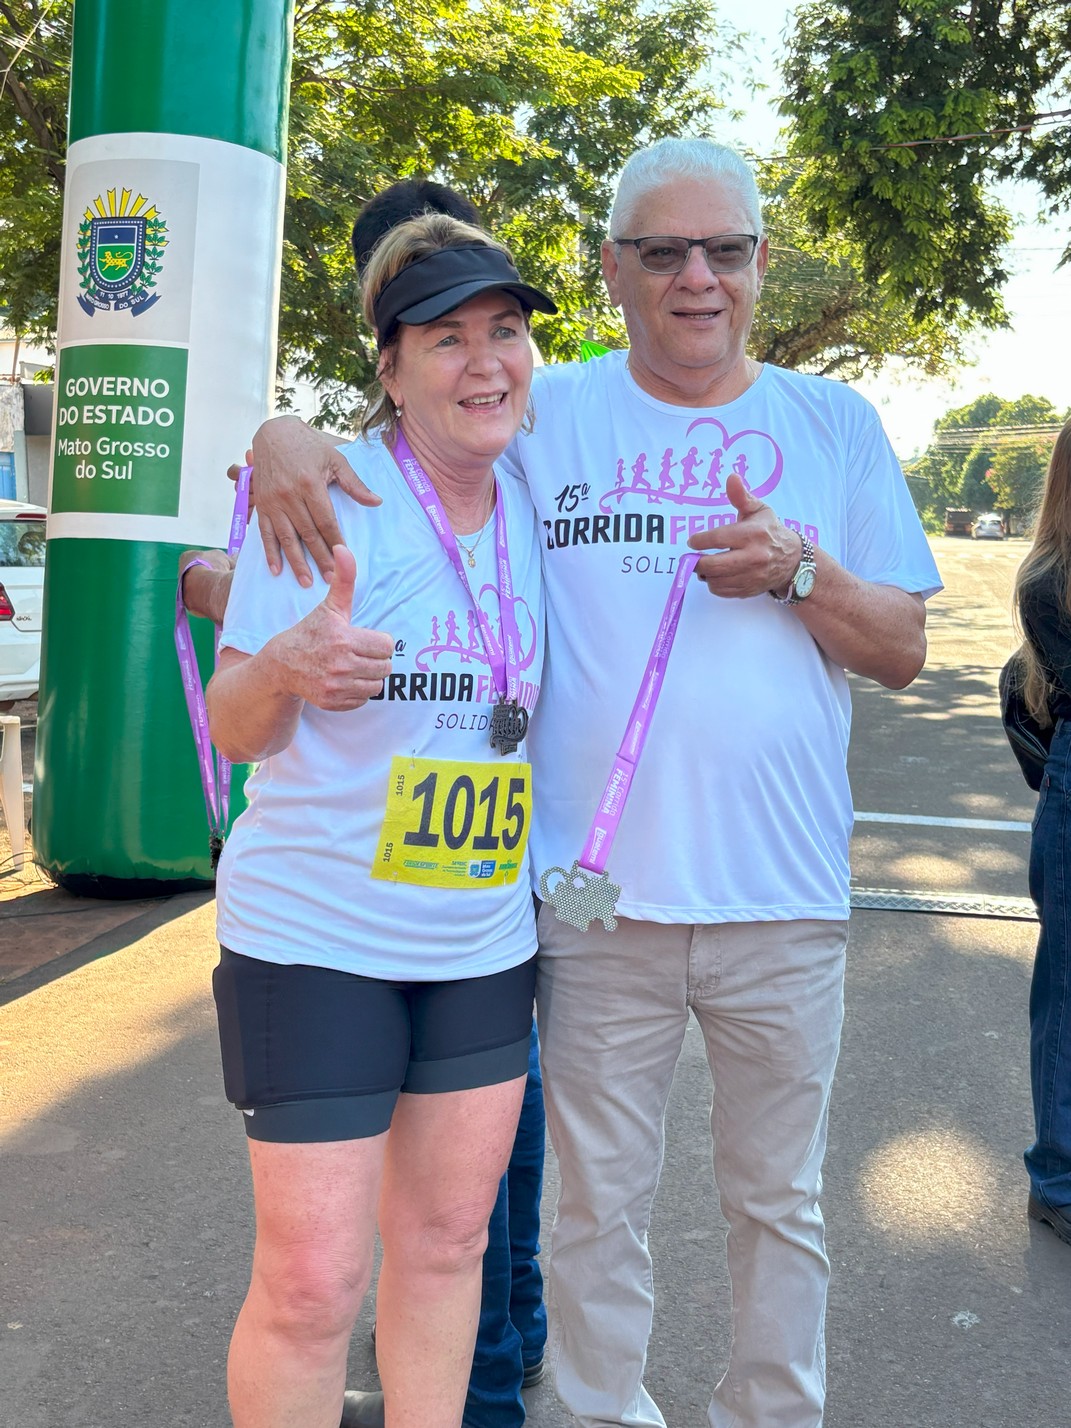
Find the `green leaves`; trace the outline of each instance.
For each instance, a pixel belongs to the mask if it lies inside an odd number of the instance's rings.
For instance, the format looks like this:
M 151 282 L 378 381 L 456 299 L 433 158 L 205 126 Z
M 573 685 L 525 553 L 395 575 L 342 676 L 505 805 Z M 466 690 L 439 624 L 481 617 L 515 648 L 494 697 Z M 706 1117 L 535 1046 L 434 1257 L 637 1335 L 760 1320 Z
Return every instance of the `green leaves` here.
M 1010 216 L 991 193 L 993 179 L 1015 175 L 1037 178 L 1051 198 L 1053 211 L 1071 204 L 1071 147 L 1043 129 L 1020 135 L 994 133 L 1020 125 L 1071 77 L 1071 7 L 1042 0 L 987 0 L 951 5 L 944 0 L 815 0 L 800 8 L 785 67 L 785 113 L 795 121 L 789 151 L 799 165 L 794 191 L 807 223 L 820 233 L 841 229 L 859 245 L 866 280 L 882 282 L 895 297 L 911 304 L 916 319 L 969 320 L 994 328 L 1006 319 L 999 293 L 1008 276 L 1003 255 L 1010 232 Z M 963 142 L 886 148 L 967 134 L 980 136 Z
M 0 87 L 0 315 L 5 325 L 36 343 L 52 342 L 58 286 L 69 57 L 71 38 L 71 6 L 68 0 L 46 9 L 30 0 L 19 0 L 0 8 L 0 52 L 3 56 L 3 83 Z
M 614 177 L 634 147 L 667 134 L 716 131 L 719 80 L 709 61 L 728 66 L 741 54 L 735 34 L 717 25 L 713 0 L 478 0 L 297 1 L 279 343 L 280 367 L 316 385 L 323 424 L 349 427 L 375 368 L 371 334 L 363 327 L 349 243 L 351 221 L 360 203 L 395 178 L 422 174 L 452 184 L 471 196 L 485 220 L 512 248 L 525 277 L 555 294 L 561 315 L 533 322 L 544 354 L 572 358 L 585 338 L 618 347 L 625 339 L 620 316 L 609 306 L 598 263 Z M 955 145 L 883 147 L 1012 125 L 1070 71 L 1071 7 L 1037 0 L 812 0 L 799 8 L 785 75 L 792 162 L 760 167 L 774 252 L 751 342 L 755 356 L 850 379 L 896 356 L 934 376 L 961 363 L 963 337 L 972 327 L 1000 325 L 1009 216 L 991 195 L 991 179 L 1013 171 L 1038 178 L 1057 207 L 1071 196 L 1071 147 L 1058 129 Z M 0 6 L 0 36 L 12 66 L 0 100 L 0 308 L 8 324 L 38 342 L 53 337 L 58 279 L 71 3 L 10 0 Z
M 279 344 L 280 365 L 317 385 L 324 424 L 349 425 L 375 369 L 371 336 L 362 324 L 348 239 L 359 204 L 393 179 L 420 174 L 452 184 L 471 196 L 487 222 L 512 246 L 524 275 L 555 293 L 562 315 L 538 321 L 537 338 L 546 354 L 574 355 L 584 335 L 620 344 L 624 332 L 602 289 L 598 256 L 614 177 L 632 148 L 653 137 L 684 131 L 700 117 L 706 125 L 720 101 L 696 78 L 717 43 L 724 58 L 733 55 L 736 40 L 716 32 L 712 0 L 518 0 L 357 0 L 299 0 L 296 7 Z M 11 65 L 0 98 L 0 310 L 7 324 L 35 341 L 51 343 L 56 319 L 72 0 L 58 0 L 46 10 L 35 0 L 8 0 L 0 8 L 0 42 Z
M 1055 437 L 1067 414 L 1061 415 L 1048 399 L 1027 395 L 1010 401 L 986 393 L 965 406 L 949 410 L 936 422 L 929 449 L 907 471 L 916 503 L 929 530 L 941 530 L 944 508 L 958 504 L 978 512 L 990 508 L 1028 517 L 1036 506 Z
M 557 319 L 536 318 L 534 335 L 546 356 L 573 356 L 585 335 L 620 345 L 624 331 L 602 285 L 599 255 L 615 175 L 632 149 L 652 136 L 684 130 L 697 116 L 717 109 L 718 100 L 695 81 L 715 38 L 711 0 L 634 5 L 614 0 L 484 0 L 479 6 L 435 0 L 361 4 L 299 7 L 296 25 L 279 361 L 318 386 L 323 423 L 349 426 L 374 369 L 371 336 L 361 325 L 347 238 L 358 204 L 396 177 L 425 176 L 451 184 L 469 195 L 490 227 L 511 247 L 525 278 L 552 291 L 561 310 Z
M 892 355 L 930 376 L 944 376 L 964 361 L 963 339 L 973 323 L 965 313 L 944 320 L 932 314 L 917 316 L 913 300 L 902 297 L 886 274 L 869 277 L 865 251 L 848 226 L 831 222 L 819 238 L 812 230 L 789 164 L 769 162 L 759 168 L 772 255 L 751 337 L 751 351 L 759 360 L 850 380 L 878 371 Z

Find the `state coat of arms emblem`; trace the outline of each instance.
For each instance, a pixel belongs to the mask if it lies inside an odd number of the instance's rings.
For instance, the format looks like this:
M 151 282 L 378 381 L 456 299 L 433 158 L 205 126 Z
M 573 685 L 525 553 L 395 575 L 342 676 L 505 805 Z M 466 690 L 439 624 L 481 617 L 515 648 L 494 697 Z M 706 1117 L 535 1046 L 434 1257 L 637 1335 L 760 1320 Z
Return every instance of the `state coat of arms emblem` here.
M 115 189 L 108 189 L 105 197 L 99 195 L 85 211 L 79 227 L 77 246 L 79 281 L 82 291 L 77 302 L 90 317 L 98 311 L 129 311 L 132 317 L 137 317 L 158 301 L 161 293 L 153 291 L 163 264 L 163 254 L 168 242 L 166 224 L 156 208 L 141 194 L 132 199 L 132 190 L 123 189 L 117 201 Z

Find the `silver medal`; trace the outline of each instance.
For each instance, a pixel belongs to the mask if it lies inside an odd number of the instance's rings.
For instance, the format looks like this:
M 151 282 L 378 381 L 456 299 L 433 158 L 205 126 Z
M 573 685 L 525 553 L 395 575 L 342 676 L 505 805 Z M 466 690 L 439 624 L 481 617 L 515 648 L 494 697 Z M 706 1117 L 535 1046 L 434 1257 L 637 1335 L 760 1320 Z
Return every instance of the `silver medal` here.
M 569 870 L 556 866 L 546 870 L 540 878 L 540 896 L 553 905 L 559 919 L 581 931 L 586 931 L 592 921 L 601 921 L 606 931 L 614 931 L 618 925 L 614 915 L 621 888 L 610 879 L 607 873 L 595 873 L 580 866 L 577 860 Z M 560 878 L 552 890 L 549 884 L 556 874 Z
M 514 699 L 508 701 L 501 697 L 499 701 L 493 708 L 491 714 L 490 741 L 492 748 L 497 748 L 501 755 L 513 753 L 525 736 L 528 723 L 528 711 Z

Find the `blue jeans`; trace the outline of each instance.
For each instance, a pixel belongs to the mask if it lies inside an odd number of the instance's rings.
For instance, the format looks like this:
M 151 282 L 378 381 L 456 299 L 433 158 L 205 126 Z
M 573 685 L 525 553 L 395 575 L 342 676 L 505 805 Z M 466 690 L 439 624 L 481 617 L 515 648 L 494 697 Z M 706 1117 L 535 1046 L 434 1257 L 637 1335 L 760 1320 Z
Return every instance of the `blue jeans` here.
M 1029 877 L 1031 894 L 1039 912 L 1040 930 L 1030 991 L 1031 1071 L 1036 1140 L 1024 1156 L 1034 1195 L 1054 1210 L 1071 1207 L 1071 910 L 1068 872 L 1071 855 L 1071 719 L 1064 719 L 1056 729 L 1046 766 L 1032 830 Z
M 545 1125 L 537 1029 L 532 1027 L 528 1077 L 513 1151 L 490 1218 L 488 1246 L 483 1261 L 482 1303 L 468 1392 L 463 1415 L 463 1428 L 520 1428 L 526 1418 L 521 1392 L 523 1370 L 542 1359 L 547 1335 L 542 1276 L 538 1262 L 541 1200 L 545 1144 Z

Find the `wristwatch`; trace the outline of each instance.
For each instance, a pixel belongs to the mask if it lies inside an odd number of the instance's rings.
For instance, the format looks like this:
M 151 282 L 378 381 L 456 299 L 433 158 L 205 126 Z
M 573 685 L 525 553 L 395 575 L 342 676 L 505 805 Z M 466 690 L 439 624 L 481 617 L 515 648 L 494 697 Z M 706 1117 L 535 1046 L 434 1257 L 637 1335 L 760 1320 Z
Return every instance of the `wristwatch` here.
M 808 539 L 801 534 L 801 559 L 789 584 L 787 593 L 783 596 L 772 590 L 768 593 L 780 604 L 792 607 L 811 595 L 815 587 L 817 570 L 814 547 Z

